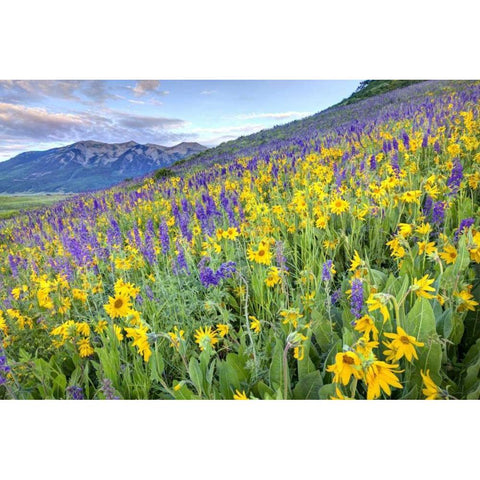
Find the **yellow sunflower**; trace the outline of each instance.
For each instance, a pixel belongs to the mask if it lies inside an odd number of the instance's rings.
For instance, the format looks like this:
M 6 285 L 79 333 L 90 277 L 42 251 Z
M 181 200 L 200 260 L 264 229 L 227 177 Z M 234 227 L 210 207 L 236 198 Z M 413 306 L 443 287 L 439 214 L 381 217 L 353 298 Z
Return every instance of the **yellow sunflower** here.
M 208 346 L 213 347 L 219 341 L 216 335 L 215 331 L 213 331 L 211 326 L 203 328 L 203 326 L 196 330 L 194 335 L 195 341 L 200 347 L 202 351 Z
M 126 317 L 130 313 L 131 305 L 130 300 L 125 294 L 119 293 L 113 297 L 109 297 L 109 303 L 104 305 L 105 310 L 109 316 L 113 319 L 120 317 Z

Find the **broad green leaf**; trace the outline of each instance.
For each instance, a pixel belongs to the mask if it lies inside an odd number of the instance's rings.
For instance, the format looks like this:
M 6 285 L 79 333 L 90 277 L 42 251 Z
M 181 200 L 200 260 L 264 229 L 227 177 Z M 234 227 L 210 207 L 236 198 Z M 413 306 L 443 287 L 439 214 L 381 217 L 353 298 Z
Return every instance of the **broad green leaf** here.
M 192 357 L 190 360 L 189 365 L 189 373 L 190 379 L 193 383 L 197 389 L 198 393 L 201 395 L 202 391 L 202 387 L 203 379 L 201 369 L 199 363 L 196 358 Z
M 174 395 L 176 399 L 181 400 L 188 400 L 197 399 L 198 397 L 194 395 L 194 393 L 184 384 L 176 391 L 174 391 Z
M 239 355 L 233 353 L 229 353 L 226 358 L 226 361 L 229 366 L 234 369 L 240 382 L 248 382 L 248 372 L 245 366 L 245 359 Z
M 283 354 L 284 348 L 282 342 L 279 340 L 277 340 L 272 356 L 272 360 L 269 371 L 270 383 L 271 388 L 275 390 L 283 387 Z
M 460 238 L 457 250 L 457 257 L 453 266 L 453 272 L 454 276 L 455 276 L 462 272 L 467 268 L 470 263 L 470 255 L 466 245 L 466 236 L 462 235 Z
M 416 301 L 411 310 L 406 315 L 404 328 L 409 335 L 415 336 L 417 340 L 422 341 L 426 340 L 430 336 L 436 333 L 436 329 L 435 318 L 432 307 L 428 299 L 420 297 Z
M 253 388 L 254 393 L 256 393 L 259 398 L 267 399 L 268 397 L 270 400 L 274 393 L 273 389 L 272 389 L 266 385 L 263 381 L 259 381 Z
M 151 370 L 151 378 L 154 380 L 159 381 L 162 379 L 162 375 L 164 368 L 164 363 L 163 358 L 160 353 L 157 347 L 156 347 L 150 360 Z
M 219 387 L 222 398 L 227 399 L 231 399 L 233 396 L 231 390 L 240 389 L 240 381 L 238 376 L 237 371 L 233 366 L 225 361 L 218 361 L 217 364 L 217 372 L 219 380 Z
M 336 385 L 334 384 L 326 384 L 321 387 L 319 391 L 319 395 L 320 399 L 331 399 L 329 398 L 336 395 Z
M 301 378 L 295 387 L 293 391 L 293 395 L 294 399 L 319 399 L 319 389 L 323 386 L 323 382 L 321 376 L 320 371 L 316 370 L 316 371 L 310 373 Z
M 297 360 L 298 372 L 299 379 L 301 379 L 317 369 L 316 368 L 313 362 L 310 357 L 311 338 L 310 338 L 303 342 L 303 360 Z

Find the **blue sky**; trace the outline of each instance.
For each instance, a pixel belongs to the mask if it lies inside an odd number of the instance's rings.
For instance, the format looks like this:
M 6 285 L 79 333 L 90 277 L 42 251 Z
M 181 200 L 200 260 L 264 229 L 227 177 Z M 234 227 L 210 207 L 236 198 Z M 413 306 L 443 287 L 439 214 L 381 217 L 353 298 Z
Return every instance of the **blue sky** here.
M 38 80 L 0 81 L 0 161 L 8 159 L 24 151 L 43 150 L 84 140 L 94 140 L 111 143 L 131 141 L 171 146 L 184 141 L 193 141 L 210 146 L 318 112 L 350 95 L 359 84 L 359 80 L 334 81 L 330 80 L 309 81 L 291 80 L 167 80 L 163 81 L 153 80 Z

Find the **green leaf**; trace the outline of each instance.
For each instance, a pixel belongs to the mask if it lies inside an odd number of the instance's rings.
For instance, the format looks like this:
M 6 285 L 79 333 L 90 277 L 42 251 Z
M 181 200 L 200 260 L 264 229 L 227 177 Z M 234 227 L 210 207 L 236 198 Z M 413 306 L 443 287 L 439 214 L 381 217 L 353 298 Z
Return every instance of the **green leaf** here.
M 203 378 L 201 369 L 199 363 L 196 358 L 192 357 L 189 363 L 189 375 L 191 380 L 195 386 L 200 396 L 202 393 L 202 388 Z
M 338 338 L 333 332 L 329 319 L 315 309 L 312 312 L 312 327 L 311 325 L 312 332 L 322 352 L 326 351 L 334 339 Z
M 319 399 L 319 391 L 323 384 L 322 378 L 319 370 L 315 371 L 310 373 L 301 378 L 297 384 L 294 389 L 293 394 L 294 399 Z
M 194 394 L 184 383 L 178 390 L 174 392 L 175 399 L 182 400 L 188 400 L 197 399 L 198 397 L 194 395 Z
M 248 372 L 245 366 L 245 359 L 239 355 L 233 353 L 229 353 L 226 358 L 226 361 L 229 366 L 234 369 L 240 382 L 248 382 Z
M 410 280 L 409 275 L 405 274 L 404 277 L 401 287 L 397 293 L 397 299 L 401 300 L 403 298 L 410 286 Z
M 284 350 L 282 342 L 279 340 L 277 340 L 272 356 L 272 360 L 269 371 L 270 383 L 270 387 L 275 390 L 282 388 L 283 384 L 283 350 Z
M 310 357 L 311 338 L 309 338 L 303 342 L 304 355 L 302 360 L 297 360 L 298 373 L 299 379 L 303 378 L 316 370 L 316 368 L 313 362 Z
M 149 363 L 151 364 L 151 378 L 156 381 L 162 381 L 162 374 L 164 370 L 164 360 L 156 346 Z
M 217 361 L 217 372 L 219 380 L 219 389 L 223 399 L 233 399 L 232 390 L 240 389 L 240 381 L 236 369 L 230 364 L 225 361 Z
M 256 395 L 260 398 L 266 399 L 270 399 L 272 398 L 274 394 L 274 390 L 267 386 L 263 381 L 259 381 L 252 389 Z
M 373 281 L 373 285 L 377 287 L 377 291 L 383 291 L 387 281 L 387 276 L 384 272 L 374 269 L 370 269 L 369 272 L 371 276 Z
M 466 235 L 462 235 L 459 240 L 457 252 L 457 257 L 453 266 L 453 270 L 454 276 L 456 276 L 461 272 L 462 272 L 469 266 L 470 262 L 470 255 L 466 245 Z
M 66 378 L 64 374 L 59 374 L 54 378 L 53 383 L 53 390 L 55 398 L 64 398 L 67 382 Z
M 331 396 L 335 396 L 336 394 L 336 385 L 334 384 L 327 384 L 323 386 L 322 386 L 319 391 L 319 395 L 320 399 L 330 399 Z
M 428 299 L 420 297 L 418 298 L 413 307 L 408 313 L 405 319 L 404 330 L 410 335 L 415 336 L 417 340 L 422 341 L 426 340 L 430 336 L 436 333 L 436 327 L 435 318 L 432 307 Z

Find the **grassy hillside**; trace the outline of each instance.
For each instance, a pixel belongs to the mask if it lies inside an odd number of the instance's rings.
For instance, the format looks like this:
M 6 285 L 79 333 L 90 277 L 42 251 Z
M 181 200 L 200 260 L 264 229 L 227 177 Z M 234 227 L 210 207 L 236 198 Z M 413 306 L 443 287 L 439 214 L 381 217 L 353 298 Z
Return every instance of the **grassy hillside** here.
M 24 195 L 26 196 L 18 195 L 0 195 L 0 219 L 10 218 L 16 215 L 21 211 L 27 211 L 46 206 L 52 205 L 69 197 L 66 195 L 50 194 L 52 195 Z
M 339 102 L 338 106 L 347 105 L 378 95 L 394 90 L 412 85 L 420 82 L 423 80 L 367 80 L 362 82 L 354 93 L 347 98 Z
M 341 103 L 311 116 L 227 142 L 223 143 L 216 147 L 178 161 L 169 170 L 178 174 L 193 169 L 199 170 L 211 165 L 228 163 L 240 156 L 268 155 L 272 151 L 280 150 L 291 153 L 296 152 L 300 154 L 309 148 L 309 144 L 327 133 L 351 124 L 361 124 L 376 119 L 383 120 L 388 116 L 395 113 L 401 106 L 410 100 L 424 99 L 430 95 L 439 95 L 449 89 L 459 91 L 467 87 L 472 82 L 454 81 L 449 82 L 429 81 L 404 81 L 376 80 L 367 82 L 363 87 Z

